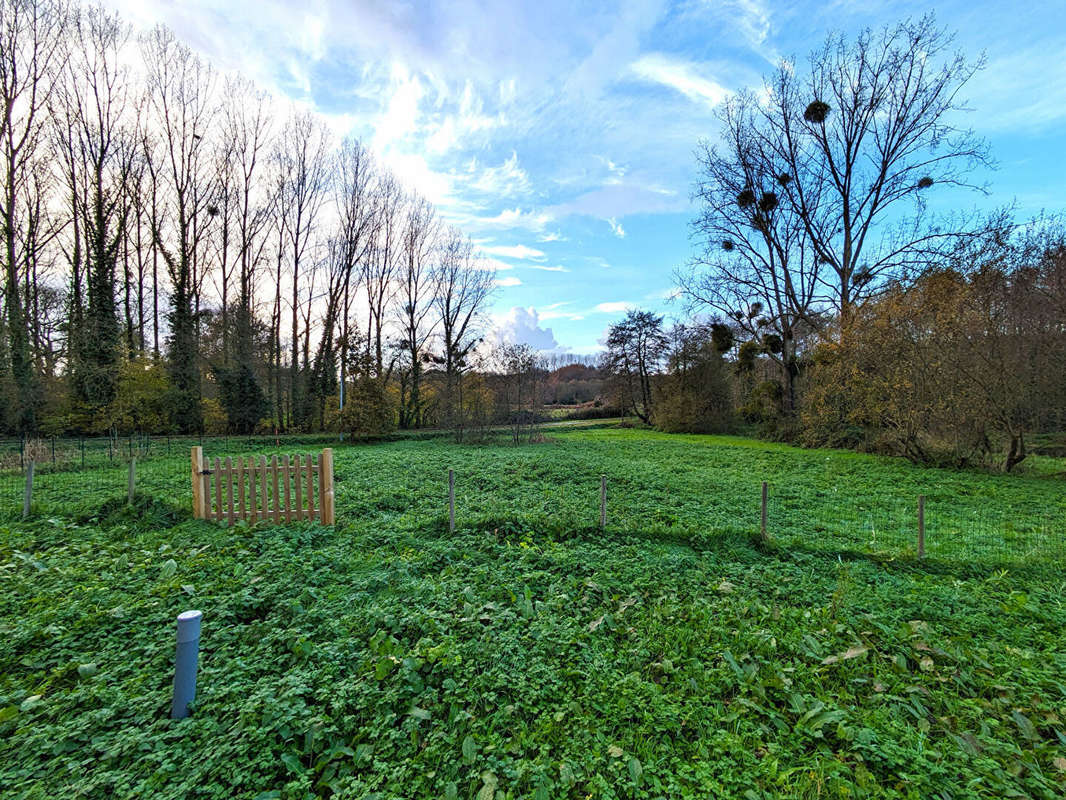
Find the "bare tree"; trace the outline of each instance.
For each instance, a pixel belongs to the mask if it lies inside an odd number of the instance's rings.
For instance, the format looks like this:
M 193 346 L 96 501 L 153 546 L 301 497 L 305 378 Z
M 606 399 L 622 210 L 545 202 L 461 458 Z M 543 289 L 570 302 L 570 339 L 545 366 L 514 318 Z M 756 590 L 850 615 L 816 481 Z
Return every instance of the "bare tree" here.
M 309 114 L 293 115 L 279 137 L 275 158 L 275 166 L 279 181 L 277 212 L 289 261 L 291 281 L 291 344 L 289 425 L 301 424 L 307 408 L 300 365 L 300 309 L 303 302 L 302 290 L 312 297 L 313 287 L 301 287 L 300 277 L 311 255 L 311 248 L 315 243 L 315 234 L 329 185 L 330 167 L 328 158 L 329 134 L 324 125 Z
M 398 374 L 400 389 L 400 428 L 418 427 L 422 420 L 422 392 L 423 360 L 428 357 L 427 344 L 435 329 L 436 320 L 432 319 L 432 268 L 431 259 L 435 252 L 439 230 L 439 225 L 432 205 L 422 197 L 413 196 L 408 199 L 401 237 L 402 252 L 398 278 L 397 302 L 403 362 Z
M 784 63 L 767 84 L 768 99 L 758 128 L 765 138 L 762 146 L 782 167 L 782 197 L 796 211 L 817 257 L 826 264 L 826 286 L 836 310 L 846 319 L 852 306 L 876 288 L 880 279 L 923 269 L 932 253 L 941 253 L 960 233 L 958 226 L 931 224 L 922 193 L 942 185 L 968 187 L 967 174 L 975 166 L 987 163 L 986 146 L 972 132 L 958 126 L 959 112 L 965 109 L 959 94 L 983 62 L 970 63 L 959 53 L 950 53 L 952 37 L 936 26 L 932 15 L 872 32 L 867 29 L 852 42 L 834 34 L 810 58 L 809 70 L 802 76 L 791 63 Z
M 695 196 L 701 203 L 700 213 L 691 227 L 702 249 L 688 270 L 678 275 L 682 292 L 694 307 L 707 307 L 732 320 L 738 331 L 778 365 L 782 376 L 786 411 L 791 413 L 796 407 L 795 382 L 799 372 L 798 349 L 800 328 L 817 329 L 821 320 L 817 310 L 824 297 L 821 260 L 816 255 L 795 207 L 778 199 L 792 179 L 787 167 L 773 149 L 766 148 L 758 97 L 743 92 L 726 102 L 718 113 L 724 131 L 720 148 L 702 141 L 697 156 L 700 170 Z
M 56 128 L 72 203 L 74 240 L 84 237 L 84 266 L 73 260 L 76 311 L 83 316 L 83 324 L 71 331 L 70 365 L 74 394 L 88 413 L 95 414 L 115 399 L 120 362 L 123 352 L 133 348 L 127 227 L 130 203 L 129 180 L 137 150 L 136 119 L 129 114 L 128 99 L 130 79 L 122 54 L 131 32 L 115 15 L 97 7 L 80 10 L 72 16 L 70 31 L 72 43 L 63 89 L 56 97 L 55 116 L 65 121 Z M 123 269 L 127 348 L 123 346 L 117 303 L 116 270 L 121 258 Z M 84 271 L 85 306 L 82 313 L 78 271 Z M 71 253 L 80 252 L 79 242 L 75 240 Z
M 524 440 L 532 442 L 535 438 L 537 421 L 542 399 L 542 379 L 545 368 L 544 361 L 530 345 L 523 343 L 502 343 L 493 355 L 500 373 L 501 390 L 498 395 L 499 412 L 510 429 L 513 444 L 518 445 Z
M 453 229 L 447 233 L 442 242 L 438 261 L 434 270 L 434 303 L 440 327 L 441 354 L 433 357 L 434 361 L 445 369 L 445 381 L 443 401 L 445 425 L 455 431 L 458 440 L 462 440 L 464 427 L 462 388 L 464 375 L 470 367 L 475 348 L 481 343 L 486 307 L 495 287 L 495 274 L 490 268 L 478 262 L 471 242 Z
M 221 363 L 213 367 L 231 429 L 241 433 L 252 433 L 266 409 L 266 401 L 255 370 L 254 324 L 255 320 L 254 295 L 256 272 L 267 244 L 266 230 L 270 220 L 274 197 L 266 188 L 264 156 L 268 151 L 270 132 L 267 96 L 246 79 L 238 77 L 227 79 L 223 92 L 223 121 L 220 140 L 225 154 L 224 185 L 219 190 L 226 203 L 222 254 L 228 254 L 228 215 L 232 204 L 235 253 L 239 281 L 233 333 L 235 359 L 231 366 L 226 363 L 226 352 Z M 223 315 L 223 334 L 226 342 L 225 324 L 229 320 Z M 224 291 L 228 281 L 224 275 L 222 284 Z M 223 292 L 223 314 L 227 297 Z M 229 266 L 223 261 L 223 272 Z
M 375 242 L 379 221 L 377 183 L 378 174 L 369 151 L 356 139 L 345 139 L 337 155 L 335 175 L 338 228 L 335 238 L 340 243 L 343 272 L 342 296 L 340 314 L 340 390 L 339 407 L 343 411 L 348 376 L 347 372 L 353 345 L 352 305 L 361 285 L 363 269 Z
M 0 226 L 3 238 L 4 288 L 9 356 L 17 395 L 11 416 L 18 431 L 33 431 L 37 426 L 36 411 L 38 397 L 34 384 L 34 372 L 29 340 L 25 305 L 19 291 L 20 275 L 35 255 L 25 249 L 40 242 L 38 237 L 26 234 L 36 204 L 25 205 L 30 186 L 38 177 L 48 122 L 47 109 L 59 82 L 66 57 L 64 34 L 68 19 L 67 4 L 61 0 L 0 0 Z
M 393 175 L 385 174 L 379 178 L 376 235 L 375 245 L 364 264 L 362 279 L 368 307 L 367 354 L 375 369 L 374 377 L 389 380 L 392 364 L 386 370 L 384 363 L 385 329 L 388 322 L 387 313 L 396 288 L 395 281 L 401 262 L 403 245 L 402 234 L 405 212 L 405 199 L 402 188 Z
M 159 131 L 158 168 L 151 157 L 153 177 L 165 189 L 158 194 L 158 214 L 153 217 L 153 237 L 167 268 L 171 286 L 170 333 L 168 345 L 169 367 L 174 391 L 173 420 L 180 431 L 190 432 L 202 429 L 200 369 L 198 351 L 198 306 L 201 251 L 206 243 L 207 219 L 215 207 L 212 195 L 213 181 L 206 148 L 212 120 L 214 72 L 165 28 L 157 27 L 143 39 L 142 45 L 147 74 L 148 96 L 151 124 Z

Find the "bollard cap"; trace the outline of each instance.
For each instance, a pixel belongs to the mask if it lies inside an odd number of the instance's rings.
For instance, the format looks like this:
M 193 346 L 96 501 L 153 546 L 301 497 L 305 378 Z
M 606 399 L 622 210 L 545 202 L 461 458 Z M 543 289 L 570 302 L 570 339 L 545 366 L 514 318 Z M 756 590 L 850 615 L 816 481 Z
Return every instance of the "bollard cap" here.
M 198 610 L 189 610 L 181 613 L 177 616 L 177 640 L 179 643 L 193 641 L 199 639 L 201 627 L 202 612 Z

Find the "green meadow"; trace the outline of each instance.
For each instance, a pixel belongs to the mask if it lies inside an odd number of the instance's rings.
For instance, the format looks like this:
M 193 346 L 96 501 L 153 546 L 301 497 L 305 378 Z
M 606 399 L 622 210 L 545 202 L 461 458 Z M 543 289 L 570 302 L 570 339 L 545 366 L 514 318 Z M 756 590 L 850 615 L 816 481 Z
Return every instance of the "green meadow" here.
M 0 796 L 22 798 L 480 798 L 1061 797 L 1066 790 L 1066 504 L 1061 461 L 1039 459 L 1018 475 L 924 469 L 896 460 L 836 451 L 798 449 L 733 437 L 671 436 L 601 424 L 546 429 L 544 442 L 514 447 L 501 441 L 461 445 L 435 438 L 335 448 L 338 525 L 222 526 L 190 519 L 187 458 L 141 464 L 137 503 L 126 506 L 123 470 L 42 475 L 30 521 L 8 512 L 0 523 Z M 175 614 L 189 607 L 204 611 L 198 696 L 191 719 L 169 720 Z M 926 559 L 916 559 L 916 500 L 926 497 Z M 447 532 L 447 469 L 456 472 L 456 531 Z M 768 543 L 759 538 L 761 482 L 769 483 Z M 600 475 L 607 475 L 607 527 L 599 529 Z

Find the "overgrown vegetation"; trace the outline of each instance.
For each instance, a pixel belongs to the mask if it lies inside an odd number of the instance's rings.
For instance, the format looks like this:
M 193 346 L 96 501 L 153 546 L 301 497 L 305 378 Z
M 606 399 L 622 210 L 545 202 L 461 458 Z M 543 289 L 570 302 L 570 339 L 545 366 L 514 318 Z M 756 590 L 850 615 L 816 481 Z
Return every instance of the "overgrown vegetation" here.
M 407 441 L 337 450 L 338 527 L 220 528 L 207 523 L 122 516 L 96 499 L 98 524 L 62 515 L 1 526 L 0 783 L 11 797 L 539 797 L 1059 797 L 1066 786 L 1066 663 L 1061 634 L 1066 618 L 1061 570 L 998 570 L 968 562 L 962 541 L 927 565 L 847 556 L 865 532 L 813 530 L 821 511 L 851 505 L 833 489 L 850 485 L 856 508 L 886 510 L 924 490 L 933 509 L 959 524 L 981 508 L 1009 509 L 1017 526 L 1049 509 L 1062 520 L 1062 485 L 1053 479 L 920 469 L 900 461 L 727 438 L 672 436 L 632 430 L 557 430 L 545 444 L 459 446 L 438 441 Z M 199 695 L 192 719 L 167 720 L 175 613 L 194 606 L 205 612 Z M 790 499 L 773 508 L 772 524 L 781 548 L 753 548 L 761 476 Z M 458 530 L 449 538 L 443 500 L 446 469 L 458 471 Z M 609 531 L 596 529 L 599 473 L 609 474 Z M 811 547 L 783 546 L 802 532 Z M 187 467 L 175 460 L 173 481 L 184 480 Z

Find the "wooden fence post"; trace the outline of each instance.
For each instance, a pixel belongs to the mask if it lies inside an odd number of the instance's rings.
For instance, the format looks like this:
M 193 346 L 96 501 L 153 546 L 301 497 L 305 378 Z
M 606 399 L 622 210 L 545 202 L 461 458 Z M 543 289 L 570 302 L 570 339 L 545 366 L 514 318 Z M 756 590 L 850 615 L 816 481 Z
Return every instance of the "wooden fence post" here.
M 323 525 L 335 525 L 335 500 L 333 474 L 333 452 L 331 448 L 324 448 L 321 454 L 320 461 L 319 490 L 320 494 L 320 512 Z
M 202 446 L 193 446 L 191 449 L 191 471 L 193 506 L 193 516 L 197 519 L 202 519 L 206 518 L 204 506 L 204 497 L 203 486 L 204 482 L 201 475 L 202 469 Z
M 23 515 L 23 519 L 27 519 L 30 515 L 31 510 L 33 481 L 34 475 L 35 462 L 31 459 L 27 464 L 24 494 Z
M 129 465 L 128 484 L 128 502 L 131 506 L 134 501 L 136 481 L 136 457 L 130 459 Z
M 455 495 L 454 486 L 455 488 L 454 470 L 449 469 L 448 474 L 448 491 L 449 513 L 449 534 L 454 534 L 455 522 L 455 505 L 454 501 Z
M 768 519 L 768 482 L 762 482 L 761 497 L 761 523 L 760 532 L 761 538 L 764 543 L 768 541 L 767 527 Z
M 600 526 L 601 530 L 605 530 L 607 517 L 606 506 L 607 478 L 606 474 L 601 474 L 600 489 Z
M 918 533 L 917 556 L 920 559 L 925 557 L 925 517 L 924 513 L 925 495 L 919 495 L 918 502 Z

